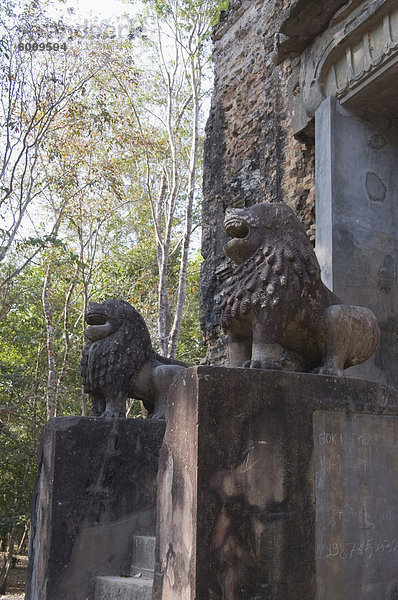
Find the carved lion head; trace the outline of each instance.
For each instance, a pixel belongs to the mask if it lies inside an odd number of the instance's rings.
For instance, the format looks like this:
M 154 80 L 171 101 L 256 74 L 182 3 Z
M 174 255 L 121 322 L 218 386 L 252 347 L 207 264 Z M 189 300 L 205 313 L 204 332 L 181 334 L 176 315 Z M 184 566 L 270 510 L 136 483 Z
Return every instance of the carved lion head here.
M 289 206 L 281 203 L 260 203 L 247 208 L 230 208 L 226 210 L 224 224 L 227 235 L 232 238 L 224 247 L 225 254 L 237 264 L 243 263 L 259 248 L 265 245 L 273 246 L 281 241 L 281 234 L 287 242 L 290 235 L 294 235 L 295 241 L 298 236 L 307 241 L 305 245 L 309 244 L 304 231 L 297 231 L 297 217 Z
M 150 336 L 145 321 L 138 311 L 128 303 L 122 300 L 107 300 L 101 303 L 90 303 L 85 318 L 87 325 L 84 332 L 88 342 L 83 352 L 82 361 L 82 374 L 85 391 L 89 392 L 101 387 L 107 383 L 119 386 L 122 381 L 127 382 L 137 372 L 147 359 L 152 356 L 153 352 Z
M 224 247 L 225 254 L 237 264 L 231 276 L 225 283 L 221 305 L 221 325 L 227 329 L 232 319 L 245 319 L 253 309 L 279 310 L 281 306 L 292 302 L 292 311 L 294 306 L 294 298 L 307 293 L 309 288 L 320 278 L 319 266 L 310 242 L 303 227 L 290 207 L 282 203 L 264 204 L 241 209 L 227 209 L 224 223 L 227 234 L 232 238 Z M 288 312 L 283 308 L 284 315 Z

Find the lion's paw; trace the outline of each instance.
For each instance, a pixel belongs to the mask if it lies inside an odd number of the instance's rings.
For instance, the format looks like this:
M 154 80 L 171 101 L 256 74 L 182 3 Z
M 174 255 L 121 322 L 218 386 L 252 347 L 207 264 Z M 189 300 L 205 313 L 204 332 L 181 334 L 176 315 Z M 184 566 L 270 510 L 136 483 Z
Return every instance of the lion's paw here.
M 112 419 L 115 418 L 123 418 L 126 416 L 118 411 L 107 409 L 99 416 L 102 418 Z
M 343 371 L 340 370 L 335 368 L 321 366 L 314 369 L 313 369 L 312 373 L 317 374 L 330 376 L 339 377 L 343 376 Z
M 272 370 L 282 370 L 282 366 L 280 362 L 279 361 L 249 360 L 251 361 L 246 361 L 243 366 L 245 368 L 257 369 Z

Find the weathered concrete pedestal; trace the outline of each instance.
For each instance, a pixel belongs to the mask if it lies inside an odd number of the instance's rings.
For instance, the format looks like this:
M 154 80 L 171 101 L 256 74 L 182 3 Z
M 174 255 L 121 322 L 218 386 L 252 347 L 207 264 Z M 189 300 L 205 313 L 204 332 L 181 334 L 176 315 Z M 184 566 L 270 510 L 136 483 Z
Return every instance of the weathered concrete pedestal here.
M 198 367 L 180 374 L 170 390 L 166 434 L 161 454 L 159 475 L 157 537 L 154 596 L 158 600 L 346 600 L 391 600 L 398 595 L 398 394 L 390 388 L 355 379 L 257 370 Z
M 68 417 L 52 419 L 43 429 L 39 455 L 39 470 L 32 519 L 29 571 L 26 600 L 85 600 L 92 597 L 95 576 L 128 574 L 130 570 L 129 560 L 133 535 L 153 535 L 155 527 L 156 499 L 156 481 L 159 453 L 164 431 L 164 423 L 146 420 Z

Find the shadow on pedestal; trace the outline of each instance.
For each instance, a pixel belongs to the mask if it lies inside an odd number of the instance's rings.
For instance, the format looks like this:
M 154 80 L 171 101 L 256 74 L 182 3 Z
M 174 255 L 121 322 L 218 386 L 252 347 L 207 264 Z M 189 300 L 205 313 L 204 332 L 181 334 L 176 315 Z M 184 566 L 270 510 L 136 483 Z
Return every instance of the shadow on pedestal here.
M 155 600 L 296 600 L 335 599 L 375 600 L 395 598 L 398 584 L 398 393 L 391 388 L 356 379 L 260 370 L 198 367 L 178 375 L 169 394 L 166 432 L 159 467 L 157 537 L 154 594 Z

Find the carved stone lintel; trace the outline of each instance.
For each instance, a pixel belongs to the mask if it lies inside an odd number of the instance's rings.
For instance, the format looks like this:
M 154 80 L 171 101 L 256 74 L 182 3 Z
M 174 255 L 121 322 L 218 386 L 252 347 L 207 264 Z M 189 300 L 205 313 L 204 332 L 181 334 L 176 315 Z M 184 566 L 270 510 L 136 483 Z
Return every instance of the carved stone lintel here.
M 333 15 L 343 6 L 347 3 L 346 0 L 293 0 L 288 8 L 282 16 L 279 26 L 280 37 L 278 37 L 276 47 L 276 64 L 280 63 L 293 53 L 297 55 L 304 51 L 307 46 L 313 41 L 314 37 L 323 32 L 327 27 Z
M 289 83 L 289 99 L 293 121 L 293 133 L 299 138 L 314 137 L 314 113 L 327 96 L 336 96 L 341 104 L 391 116 L 396 116 L 398 109 L 398 102 L 395 90 L 396 75 L 398 71 L 398 8 L 395 0 L 375 0 L 371 3 L 352 1 L 340 8 L 329 23 L 329 27 L 304 48 L 297 44 L 301 56 L 296 59 Z M 277 50 L 278 58 L 286 56 L 279 50 L 292 42 L 283 37 Z

